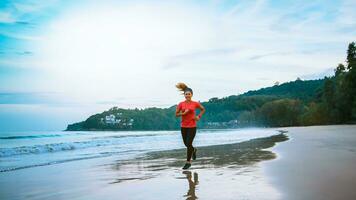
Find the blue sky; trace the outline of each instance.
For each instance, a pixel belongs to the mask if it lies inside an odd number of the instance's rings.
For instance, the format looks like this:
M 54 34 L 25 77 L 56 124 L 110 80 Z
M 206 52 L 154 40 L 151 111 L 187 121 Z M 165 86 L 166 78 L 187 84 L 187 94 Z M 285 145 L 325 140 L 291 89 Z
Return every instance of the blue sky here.
M 174 85 L 178 82 L 184 82 L 194 89 L 194 99 L 204 101 L 214 97 L 224 97 L 273 85 L 276 81 L 283 82 L 294 80 L 298 77 L 305 79 L 315 79 L 330 75 L 338 63 L 344 62 L 348 43 L 356 40 L 356 13 L 351 9 L 356 7 L 356 1 L 246 1 L 91 1 L 0 1 L 0 130 L 63 130 L 68 123 L 85 120 L 89 115 L 117 106 L 125 108 L 166 107 L 173 105 L 182 100 Z

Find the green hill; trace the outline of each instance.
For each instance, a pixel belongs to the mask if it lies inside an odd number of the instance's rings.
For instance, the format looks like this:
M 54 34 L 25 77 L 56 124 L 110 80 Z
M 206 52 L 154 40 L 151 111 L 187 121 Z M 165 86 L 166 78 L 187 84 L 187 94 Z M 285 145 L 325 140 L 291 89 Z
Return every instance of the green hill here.
M 273 95 L 285 98 L 290 98 L 299 99 L 305 101 L 311 101 L 317 98 L 321 95 L 325 78 L 324 79 L 312 80 L 307 80 L 301 81 L 303 80 L 298 79 L 295 81 L 284 83 L 280 85 L 276 85 L 271 87 L 268 87 L 253 91 L 249 91 L 243 94 L 242 95 L 242 96 L 265 95 Z
M 269 87 L 254 91 L 250 91 L 240 95 L 234 95 L 222 98 L 212 98 L 205 102 L 201 102 L 208 112 L 206 112 L 199 125 L 204 128 L 234 127 L 238 126 L 238 119 L 243 112 L 256 110 L 267 102 L 284 98 L 293 98 L 300 99 L 303 101 L 310 101 L 316 93 L 322 87 L 324 79 L 320 80 L 312 80 L 304 81 L 298 80 L 291 82 L 282 84 L 278 86 Z M 168 130 L 177 129 L 179 126 L 179 120 L 174 115 L 176 104 L 168 108 L 125 109 L 115 107 L 101 113 L 93 115 L 84 121 L 68 125 L 67 130 L 73 131 L 76 130 Z

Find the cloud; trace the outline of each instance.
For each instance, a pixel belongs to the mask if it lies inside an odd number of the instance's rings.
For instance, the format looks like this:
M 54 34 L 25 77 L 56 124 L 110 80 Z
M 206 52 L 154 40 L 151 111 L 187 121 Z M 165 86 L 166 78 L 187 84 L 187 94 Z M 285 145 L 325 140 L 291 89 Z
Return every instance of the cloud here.
M 34 53 L 30 51 L 23 51 L 21 52 L 15 52 L 19 55 L 30 55 Z
M 29 51 L 8 51 L 4 52 L 6 51 L 1 51 L 0 54 L 13 55 L 25 56 L 29 56 L 33 54 L 33 52 Z
M 274 52 L 276 53 L 271 53 L 256 55 L 249 58 L 251 60 L 255 60 L 260 59 L 264 57 L 276 55 L 285 55 L 290 53 L 282 53 Z
M 30 17 L 39 13 L 45 9 L 56 4 L 59 1 L 55 0 L 48 0 L 44 2 L 34 1 L 36 0 L 13 0 L 9 1 L 6 1 L 1 3 L 0 18 L 0 23 L 12 23 L 25 22 L 21 19 Z
M 16 21 L 17 24 L 24 25 L 30 25 L 31 23 L 30 22 L 22 21 Z
M 0 131 L 20 131 L 43 130 L 64 130 L 68 124 L 84 120 L 89 116 L 110 108 L 108 105 L 88 105 L 84 104 L 74 105 L 60 106 L 56 106 L 44 104 L 0 104 Z
M 13 23 L 17 20 L 15 20 L 10 12 L 2 11 L 0 11 L 0 23 Z
M 325 70 L 320 72 L 310 74 L 306 74 L 299 77 L 302 79 L 310 80 L 323 78 L 326 77 L 324 76 L 329 77 L 334 75 L 334 68 L 329 68 Z
M 212 56 L 222 56 L 233 53 L 237 50 L 233 48 L 222 48 L 224 49 L 219 49 L 203 50 L 186 54 L 176 55 L 172 56 L 167 58 L 168 62 L 168 63 L 162 65 L 162 69 L 166 69 L 175 68 L 181 66 L 180 63 L 188 60 L 192 60 L 196 59 L 209 57 Z
M 354 9 L 356 6 L 356 2 L 353 0 L 345 0 L 343 1 L 342 1 L 341 5 L 338 9 L 337 21 L 340 25 L 341 26 L 345 26 L 351 28 L 353 27 L 353 30 L 355 30 L 356 20 L 356 14 L 354 10 Z
M 58 94 L 52 93 L 32 92 L 3 92 L 1 93 L 0 94 L 0 104 L 51 104 L 56 103 L 57 105 L 58 101 L 56 99 L 57 96 L 58 98 Z

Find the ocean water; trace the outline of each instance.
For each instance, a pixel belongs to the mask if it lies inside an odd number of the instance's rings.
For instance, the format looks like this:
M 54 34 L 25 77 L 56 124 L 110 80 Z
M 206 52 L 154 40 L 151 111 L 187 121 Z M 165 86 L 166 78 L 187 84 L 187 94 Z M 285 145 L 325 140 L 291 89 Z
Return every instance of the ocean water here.
M 6 173 L 11 171 L 48 165 L 54 165 L 67 162 L 79 162 L 82 160 L 106 157 L 111 157 L 116 160 L 133 158 L 145 153 L 155 151 L 185 148 L 182 140 L 180 131 L 175 131 L 76 131 L 72 132 L 60 131 L 34 131 L 12 132 L 0 132 L 0 173 Z M 274 135 L 279 133 L 277 129 L 255 128 L 246 128 L 244 129 L 202 130 L 198 129 L 194 142 L 194 146 L 206 146 L 220 144 L 236 143 L 256 138 Z

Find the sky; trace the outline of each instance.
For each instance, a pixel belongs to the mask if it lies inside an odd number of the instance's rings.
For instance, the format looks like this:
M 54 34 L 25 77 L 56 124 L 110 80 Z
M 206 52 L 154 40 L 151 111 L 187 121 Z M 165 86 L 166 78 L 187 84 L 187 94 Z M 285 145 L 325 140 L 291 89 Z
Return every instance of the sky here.
M 332 75 L 337 64 L 345 62 L 347 45 L 356 39 L 356 0 L 321 0 L 309 1 L 305 0 L 289 1 L 276 0 L 198 1 L 145 1 L 141 0 L 119 1 L 91 1 L 25 0 L 13 1 L 1 0 L 0 5 L 0 131 L 63 130 L 68 124 L 85 120 L 90 115 L 105 111 L 114 106 L 124 108 L 171 107 L 184 99 L 175 87 L 176 82 L 184 82 L 194 90 L 193 100 L 204 102 L 214 97 L 220 98 L 262 88 L 271 86 L 277 81 L 281 83 L 296 80 L 299 76 L 302 80 L 317 79 Z

